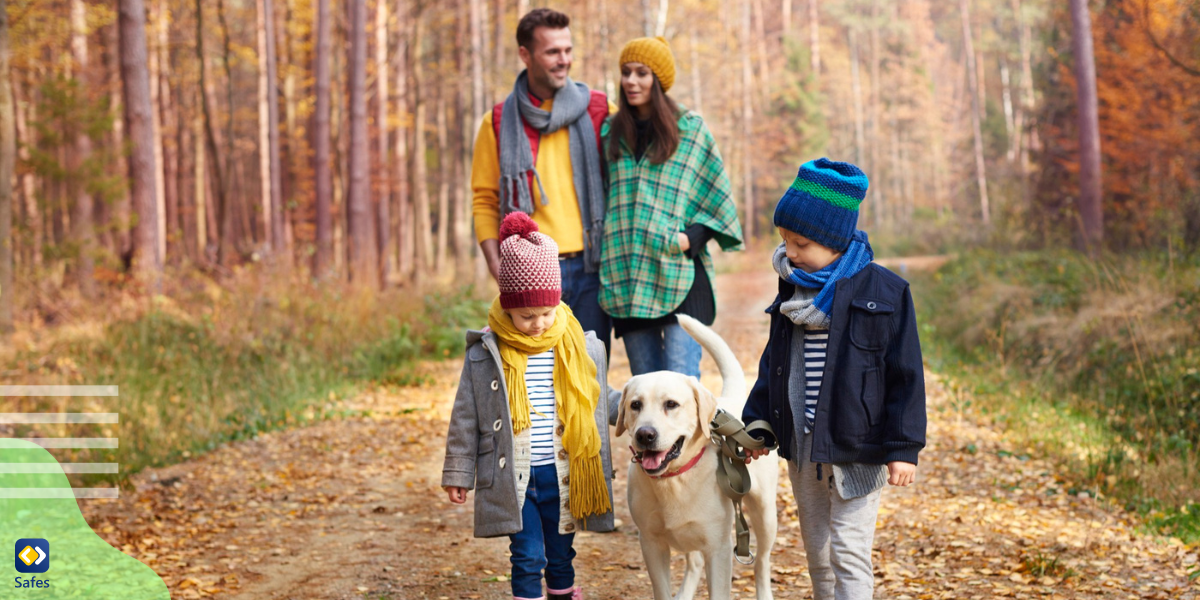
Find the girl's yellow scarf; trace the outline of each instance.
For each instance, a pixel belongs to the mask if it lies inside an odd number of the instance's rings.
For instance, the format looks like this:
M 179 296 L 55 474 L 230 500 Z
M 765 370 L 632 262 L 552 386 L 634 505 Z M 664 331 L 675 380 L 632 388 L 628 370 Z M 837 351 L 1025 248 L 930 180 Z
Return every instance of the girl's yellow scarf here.
M 525 375 L 528 355 L 542 353 L 554 348 L 555 362 L 553 377 L 557 414 L 564 427 L 561 441 L 570 459 L 568 507 L 576 520 L 609 512 L 611 507 L 600 454 L 601 440 L 594 415 L 600 393 L 596 366 L 587 353 L 584 331 L 568 306 L 561 303 L 557 306 L 554 324 L 538 338 L 531 338 L 518 331 L 503 309 L 497 296 L 489 311 L 489 326 L 500 340 L 499 349 L 503 367 L 514 435 L 530 427 L 531 406 L 526 389 Z

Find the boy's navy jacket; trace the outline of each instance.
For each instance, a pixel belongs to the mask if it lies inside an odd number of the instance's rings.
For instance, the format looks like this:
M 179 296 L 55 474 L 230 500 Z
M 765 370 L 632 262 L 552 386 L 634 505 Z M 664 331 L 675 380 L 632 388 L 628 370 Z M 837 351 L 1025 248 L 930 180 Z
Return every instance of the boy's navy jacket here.
M 925 446 L 926 414 L 923 368 L 913 302 L 907 281 L 873 262 L 857 274 L 836 283 L 824 373 L 815 416 L 811 460 L 818 463 L 859 463 L 882 464 L 896 460 L 917 464 L 919 451 Z M 758 377 L 743 410 L 743 421 L 767 420 L 778 438 L 779 455 L 793 461 L 795 431 L 804 415 L 793 416 L 788 395 L 794 323 L 780 311 L 780 304 L 793 296 L 796 286 L 781 279 L 778 296 L 766 312 L 770 314 L 770 336 L 759 363 Z M 753 431 L 751 435 L 771 437 L 766 431 Z

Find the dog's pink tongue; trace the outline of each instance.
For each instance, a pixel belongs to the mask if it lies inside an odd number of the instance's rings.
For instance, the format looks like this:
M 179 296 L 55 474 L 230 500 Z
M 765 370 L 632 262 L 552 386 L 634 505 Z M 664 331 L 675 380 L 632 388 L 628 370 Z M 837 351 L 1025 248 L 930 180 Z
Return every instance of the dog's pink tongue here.
M 644 451 L 641 461 L 642 467 L 647 470 L 655 470 L 660 466 L 667 453 L 666 451 L 658 452 Z

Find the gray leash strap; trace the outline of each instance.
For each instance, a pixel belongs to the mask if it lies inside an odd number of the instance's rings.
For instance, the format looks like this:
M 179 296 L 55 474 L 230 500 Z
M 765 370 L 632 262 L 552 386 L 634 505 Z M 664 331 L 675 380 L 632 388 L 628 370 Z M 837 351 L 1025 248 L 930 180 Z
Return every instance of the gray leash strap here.
M 712 440 L 719 447 L 717 477 L 718 484 L 724 494 L 733 501 L 735 510 L 735 531 L 736 535 L 735 558 L 739 563 L 747 565 L 752 564 L 756 558 L 750 550 L 750 533 L 742 507 L 742 499 L 751 489 L 752 484 L 742 449 L 760 450 L 768 447 L 763 438 L 752 437 L 746 429 L 761 429 L 774 433 L 767 421 L 760 420 L 745 425 L 735 416 L 719 408 L 710 423 Z M 768 449 L 776 448 L 773 443 Z

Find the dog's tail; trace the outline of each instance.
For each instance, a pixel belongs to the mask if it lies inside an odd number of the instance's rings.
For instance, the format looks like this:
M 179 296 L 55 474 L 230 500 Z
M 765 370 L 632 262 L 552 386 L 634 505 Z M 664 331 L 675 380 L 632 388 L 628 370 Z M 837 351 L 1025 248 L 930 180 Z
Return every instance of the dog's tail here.
M 690 316 L 683 314 L 676 314 L 678 321 L 682 328 L 698 342 L 715 359 L 723 381 L 720 397 L 740 406 L 746 401 L 746 386 L 743 369 L 734 354 L 723 339 L 709 328 Z

